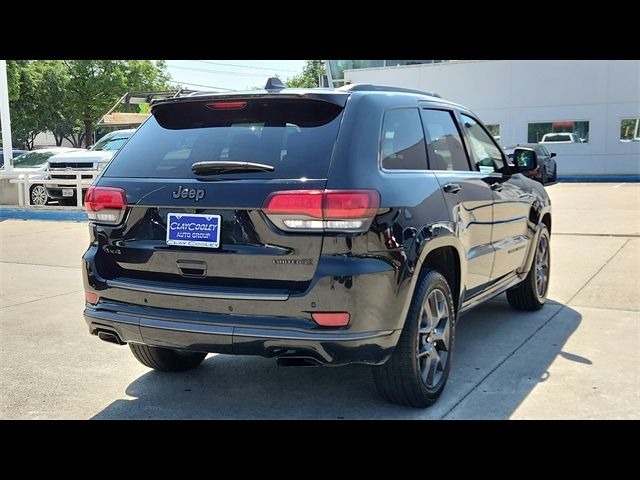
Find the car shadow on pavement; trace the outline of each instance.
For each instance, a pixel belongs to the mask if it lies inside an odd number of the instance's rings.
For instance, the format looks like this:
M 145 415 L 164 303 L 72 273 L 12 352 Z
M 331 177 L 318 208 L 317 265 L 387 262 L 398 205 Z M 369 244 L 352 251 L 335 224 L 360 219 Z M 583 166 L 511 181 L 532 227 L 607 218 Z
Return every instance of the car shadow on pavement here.
M 503 295 L 461 317 L 456 333 L 456 346 L 450 378 L 443 394 L 436 404 L 425 410 L 397 406 L 387 403 L 378 395 L 368 366 L 358 365 L 335 368 L 309 367 L 278 367 L 273 359 L 243 356 L 210 355 L 201 366 L 189 372 L 174 374 L 151 371 L 134 380 L 126 389 L 126 395 L 133 398 L 116 400 L 92 418 L 97 419 L 318 419 L 389 418 L 404 419 L 457 418 L 508 418 L 539 382 L 548 381 L 550 365 L 558 355 L 589 368 L 591 361 L 574 353 L 563 351 L 563 346 L 582 320 L 580 314 L 567 306 L 551 301 L 539 312 L 517 312 L 510 308 Z M 487 402 L 491 408 L 482 407 Z

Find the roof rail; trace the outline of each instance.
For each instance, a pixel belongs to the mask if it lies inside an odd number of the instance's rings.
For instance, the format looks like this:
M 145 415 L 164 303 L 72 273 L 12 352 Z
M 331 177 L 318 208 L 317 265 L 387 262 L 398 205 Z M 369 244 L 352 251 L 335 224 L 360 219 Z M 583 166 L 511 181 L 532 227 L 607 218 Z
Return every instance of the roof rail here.
M 349 91 L 353 92 L 358 91 L 380 91 L 395 92 L 410 93 L 426 95 L 438 98 L 442 98 L 440 95 L 434 92 L 429 92 L 401 87 L 389 86 L 384 85 L 366 84 L 361 84 L 357 83 L 355 84 L 351 84 L 340 87 L 336 90 Z

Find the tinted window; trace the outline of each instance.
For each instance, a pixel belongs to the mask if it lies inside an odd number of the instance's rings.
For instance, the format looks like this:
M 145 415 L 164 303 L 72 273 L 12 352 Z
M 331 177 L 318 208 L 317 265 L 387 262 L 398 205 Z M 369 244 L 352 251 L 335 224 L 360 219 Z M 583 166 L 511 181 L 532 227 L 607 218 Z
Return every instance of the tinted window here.
M 429 164 L 429 168 L 433 170 L 448 170 L 467 171 L 470 169 L 467 157 L 461 139 L 460 133 L 451 112 L 442 110 L 422 109 L 422 116 L 427 144 Z
M 465 129 L 469 137 L 473 158 L 480 172 L 485 173 L 490 173 L 504 169 L 504 160 L 500 149 L 495 143 L 492 138 L 482 127 L 476 120 L 463 114 L 462 117 Z
M 270 99 L 234 101 L 240 108 L 215 108 L 213 103 L 185 102 L 154 107 L 152 117 L 143 124 L 114 158 L 104 174 L 108 177 L 205 178 L 192 173 L 191 167 L 193 163 L 203 161 L 243 161 L 267 164 L 275 167 L 274 172 L 237 172 L 224 174 L 224 178 L 326 178 L 331 157 L 338 131 L 342 109 L 330 103 L 310 100 Z
M 382 159 L 382 165 L 384 169 L 405 170 L 427 170 L 426 150 L 419 110 L 415 108 L 387 110 L 384 119 L 381 143 Z

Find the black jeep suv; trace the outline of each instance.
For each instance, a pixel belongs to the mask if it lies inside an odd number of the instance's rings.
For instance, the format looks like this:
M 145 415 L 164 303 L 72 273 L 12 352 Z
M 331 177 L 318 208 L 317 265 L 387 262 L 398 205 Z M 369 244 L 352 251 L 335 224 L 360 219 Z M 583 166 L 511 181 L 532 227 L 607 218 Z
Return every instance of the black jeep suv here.
M 163 371 L 182 371 L 199 365 L 209 352 L 275 357 L 280 365 L 316 365 L 371 364 L 379 392 L 391 402 L 418 407 L 430 406 L 441 394 L 450 370 L 457 320 L 463 312 L 505 291 L 511 306 L 521 310 L 536 310 L 544 305 L 549 279 L 550 201 L 543 187 L 521 174 L 535 167 L 532 149 L 515 148 L 513 166 L 477 117 L 467 109 L 429 93 L 399 88 L 358 84 L 336 89 L 288 89 L 272 80 L 264 90 L 226 94 L 200 94 L 154 102 L 151 116 L 136 132 L 89 189 L 85 200 L 90 222 L 90 246 L 84 256 L 85 316 L 91 333 L 117 345 L 128 343 L 135 357 L 146 366 Z

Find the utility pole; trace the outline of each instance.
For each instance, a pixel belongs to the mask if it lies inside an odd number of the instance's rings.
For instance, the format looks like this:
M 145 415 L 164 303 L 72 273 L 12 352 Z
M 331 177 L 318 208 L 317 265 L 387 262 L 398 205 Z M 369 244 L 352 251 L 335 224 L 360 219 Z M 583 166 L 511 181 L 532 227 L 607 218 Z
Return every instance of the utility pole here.
M 0 122 L 2 129 L 2 137 L 4 161 L 4 171 L 10 173 L 13 171 L 12 140 L 9 107 L 9 97 L 6 64 L 6 60 L 0 60 Z

